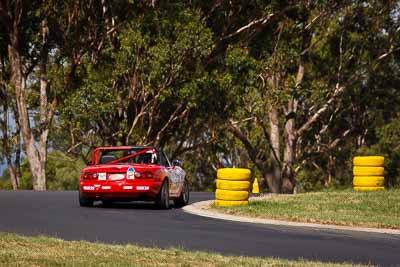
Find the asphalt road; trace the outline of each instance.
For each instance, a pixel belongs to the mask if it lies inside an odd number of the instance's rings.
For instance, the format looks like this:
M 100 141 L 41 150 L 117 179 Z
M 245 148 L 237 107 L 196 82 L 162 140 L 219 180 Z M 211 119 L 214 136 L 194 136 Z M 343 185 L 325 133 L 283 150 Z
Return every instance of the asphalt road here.
M 156 210 L 152 204 L 142 203 L 114 205 L 108 208 L 102 207 L 100 203 L 93 208 L 80 208 L 77 201 L 78 197 L 78 192 L 66 192 L 0 191 L 0 232 L 9 232 L 33 236 L 38 235 L 47 235 L 69 240 L 83 240 L 122 244 L 128 243 L 165 248 L 173 246 L 192 250 L 213 251 L 228 255 L 260 256 L 264 257 L 271 256 L 293 259 L 302 258 L 314 260 L 337 262 L 370 263 L 382 266 L 400 266 L 400 237 L 395 235 L 373 234 L 357 232 L 310 229 L 295 227 L 286 227 L 262 225 L 224 221 L 187 214 L 180 209 L 162 210 Z M 214 196 L 210 193 L 191 193 L 191 201 L 207 200 Z

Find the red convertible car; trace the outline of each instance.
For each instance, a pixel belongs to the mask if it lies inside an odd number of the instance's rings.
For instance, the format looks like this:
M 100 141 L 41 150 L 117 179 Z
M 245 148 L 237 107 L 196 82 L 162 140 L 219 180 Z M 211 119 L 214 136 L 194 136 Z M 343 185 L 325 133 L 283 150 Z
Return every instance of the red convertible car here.
M 174 201 L 175 206 L 181 207 L 188 204 L 189 198 L 189 187 L 185 178 L 186 174 L 184 170 L 179 166 L 180 162 L 176 159 L 171 164 L 163 151 L 152 147 L 124 146 L 116 147 L 101 147 L 94 149 L 91 156 L 91 160 L 81 173 L 79 187 L 79 200 L 80 206 L 86 207 L 93 206 L 93 201 L 100 200 L 106 205 L 116 201 L 154 200 L 159 208 L 166 209 L 170 208 L 170 200 Z

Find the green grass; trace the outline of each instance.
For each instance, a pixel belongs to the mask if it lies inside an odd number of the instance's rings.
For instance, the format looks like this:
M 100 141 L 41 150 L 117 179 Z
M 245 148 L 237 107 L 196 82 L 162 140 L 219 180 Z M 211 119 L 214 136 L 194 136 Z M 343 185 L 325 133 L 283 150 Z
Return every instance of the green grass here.
M 0 266 L 92 266 L 203 266 L 294 266 L 360 266 L 362 265 L 322 263 L 303 260 L 291 261 L 275 258 L 228 257 L 213 253 L 197 252 L 190 252 L 174 248 L 163 250 L 155 248 L 144 248 L 133 245 L 109 245 L 98 243 L 92 243 L 84 241 L 65 241 L 58 239 L 43 237 L 26 237 L 10 234 L 4 234 L 0 233 Z
M 390 190 L 370 192 L 338 191 L 332 191 L 291 195 L 273 195 L 269 196 L 264 199 L 251 201 L 248 206 L 238 207 L 221 207 L 215 208 L 225 213 L 237 215 L 261 218 L 266 218 L 302 222 L 356 226 L 383 228 L 400 229 L 400 189 Z

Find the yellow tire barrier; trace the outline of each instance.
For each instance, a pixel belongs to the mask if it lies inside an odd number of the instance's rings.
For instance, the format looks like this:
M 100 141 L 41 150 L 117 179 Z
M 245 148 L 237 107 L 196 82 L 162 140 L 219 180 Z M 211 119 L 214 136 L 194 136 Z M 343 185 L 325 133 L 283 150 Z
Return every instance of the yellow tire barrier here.
M 355 176 L 353 180 L 353 185 L 356 187 L 382 187 L 384 184 L 384 177 L 382 176 Z
M 221 200 L 238 201 L 242 201 L 246 200 L 247 202 L 249 196 L 248 191 L 233 191 L 227 190 L 217 189 L 215 195 L 217 200 Z
M 215 206 L 223 207 L 234 206 L 241 206 L 248 205 L 249 201 L 248 200 L 242 201 L 234 201 L 220 200 L 216 199 L 218 200 L 215 200 Z
M 353 158 L 353 165 L 356 166 L 371 166 L 380 167 L 384 166 L 384 157 L 382 156 L 358 156 Z
M 222 180 L 239 181 L 249 181 L 251 172 L 249 169 L 237 168 L 222 168 L 217 170 L 217 178 Z
M 250 182 L 248 181 L 230 181 L 218 179 L 216 181 L 216 188 L 219 189 L 225 190 L 240 191 L 248 191 L 248 190 L 250 186 Z
M 359 191 L 373 191 L 384 190 L 384 187 L 359 187 L 355 186 L 354 189 L 354 190 Z
M 382 167 L 372 167 L 358 166 L 354 166 L 353 169 L 353 175 L 356 176 L 383 176 L 384 172 L 384 168 Z

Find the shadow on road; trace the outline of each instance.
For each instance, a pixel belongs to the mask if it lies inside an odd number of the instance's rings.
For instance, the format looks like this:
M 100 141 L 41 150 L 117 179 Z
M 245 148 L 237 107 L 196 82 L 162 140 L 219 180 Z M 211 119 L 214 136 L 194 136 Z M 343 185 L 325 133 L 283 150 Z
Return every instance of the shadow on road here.
M 160 209 L 154 202 L 148 201 L 141 201 L 125 202 L 121 202 L 103 203 L 100 201 L 98 201 L 94 203 L 94 208 L 111 209 L 119 209 L 124 210 L 122 209 L 143 210 L 160 210 Z M 176 207 L 172 203 L 170 205 L 171 209 L 181 209 Z

